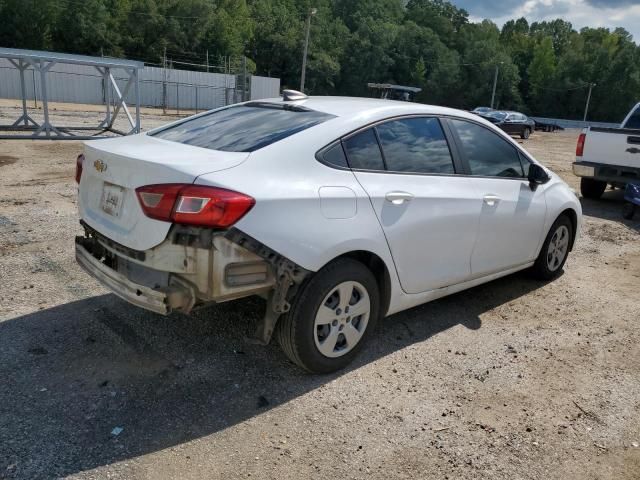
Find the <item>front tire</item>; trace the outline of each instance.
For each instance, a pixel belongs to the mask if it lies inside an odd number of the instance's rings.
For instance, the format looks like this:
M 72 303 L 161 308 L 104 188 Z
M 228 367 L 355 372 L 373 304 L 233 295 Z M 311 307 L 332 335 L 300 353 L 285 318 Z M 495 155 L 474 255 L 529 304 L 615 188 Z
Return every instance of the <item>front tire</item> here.
M 635 214 L 636 209 L 636 205 L 630 202 L 627 202 L 623 207 L 623 218 L 627 219 L 628 220 L 632 220 Z
M 582 177 L 580 187 L 582 196 L 589 199 L 594 199 L 596 200 L 600 198 L 606 189 L 607 183 L 603 181 L 600 181 L 592 178 Z
M 351 362 L 365 344 L 377 322 L 380 310 L 380 295 L 375 277 L 367 267 L 354 259 L 342 258 L 327 265 L 303 284 L 294 299 L 290 311 L 279 320 L 276 330 L 276 337 L 282 349 L 289 359 L 301 367 L 312 373 L 329 373 L 343 368 Z
M 571 221 L 566 214 L 562 214 L 553 224 L 543 244 L 538 257 L 532 269 L 534 276 L 541 280 L 551 280 L 559 276 L 562 271 L 568 255 L 573 236 L 573 226 Z

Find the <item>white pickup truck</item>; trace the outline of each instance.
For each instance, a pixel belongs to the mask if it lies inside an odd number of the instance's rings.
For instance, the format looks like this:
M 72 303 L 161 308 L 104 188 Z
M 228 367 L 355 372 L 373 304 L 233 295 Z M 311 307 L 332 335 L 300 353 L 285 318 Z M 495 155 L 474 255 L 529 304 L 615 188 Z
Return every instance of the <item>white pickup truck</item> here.
M 573 173 L 581 178 L 581 192 L 583 197 L 595 199 L 600 198 L 608 184 L 619 187 L 623 187 L 629 182 L 635 180 L 640 181 L 640 102 L 629 113 L 619 128 L 611 128 L 589 127 L 583 130 L 578 139 L 576 150 L 576 160 L 573 164 Z

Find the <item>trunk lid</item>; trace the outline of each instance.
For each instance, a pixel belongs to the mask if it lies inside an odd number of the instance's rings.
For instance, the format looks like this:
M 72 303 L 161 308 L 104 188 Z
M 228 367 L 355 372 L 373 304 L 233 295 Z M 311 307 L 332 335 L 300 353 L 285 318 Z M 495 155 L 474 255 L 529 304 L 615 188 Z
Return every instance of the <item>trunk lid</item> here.
M 235 167 L 248 158 L 249 153 L 216 151 L 160 139 L 143 134 L 112 139 L 98 140 L 85 143 L 83 170 L 79 188 L 78 202 L 81 218 L 91 227 L 116 242 L 136 250 L 145 250 L 160 244 L 167 236 L 171 223 L 148 218 L 143 212 L 135 192 L 136 188 L 146 185 L 168 183 L 193 183 L 197 176 Z

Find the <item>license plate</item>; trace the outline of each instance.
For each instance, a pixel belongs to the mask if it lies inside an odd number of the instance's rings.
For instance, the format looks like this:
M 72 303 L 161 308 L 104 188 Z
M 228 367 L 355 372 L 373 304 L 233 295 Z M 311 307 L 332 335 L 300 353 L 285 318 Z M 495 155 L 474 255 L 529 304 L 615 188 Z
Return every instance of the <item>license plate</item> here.
M 103 188 L 101 202 L 101 207 L 104 212 L 114 217 L 119 218 L 122 209 L 122 205 L 124 197 L 124 188 L 116 185 L 105 182 Z

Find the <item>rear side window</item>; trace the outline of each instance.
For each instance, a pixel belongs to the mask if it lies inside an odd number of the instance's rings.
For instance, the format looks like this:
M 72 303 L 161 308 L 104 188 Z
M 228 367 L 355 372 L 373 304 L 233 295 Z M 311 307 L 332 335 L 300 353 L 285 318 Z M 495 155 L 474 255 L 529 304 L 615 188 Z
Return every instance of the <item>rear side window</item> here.
M 368 129 L 344 140 L 343 143 L 349 162 L 350 167 L 354 169 L 377 170 L 385 170 L 384 164 L 376 136 L 373 129 Z
M 640 107 L 638 107 L 635 111 L 629 118 L 626 124 L 625 123 L 625 128 L 634 129 L 640 129 Z
M 198 117 L 188 119 L 180 123 L 151 134 L 150 135 L 167 140 L 214 150 L 233 152 L 252 152 L 330 119 L 332 115 L 296 106 L 283 104 L 256 103 L 236 106 L 214 111 Z
M 326 162 L 334 166 L 345 168 L 348 168 L 346 157 L 341 143 L 339 142 L 323 152 L 322 159 Z
M 454 173 L 453 162 L 445 136 L 439 121 L 435 118 L 406 118 L 385 123 L 376 127 L 388 171 L 405 172 L 447 174 Z
M 525 177 L 517 150 L 505 140 L 485 127 L 467 121 L 450 119 L 450 121 L 456 131 L 461 142 L 462 151 L 468 162 L 472 175 L 500 177 Z

